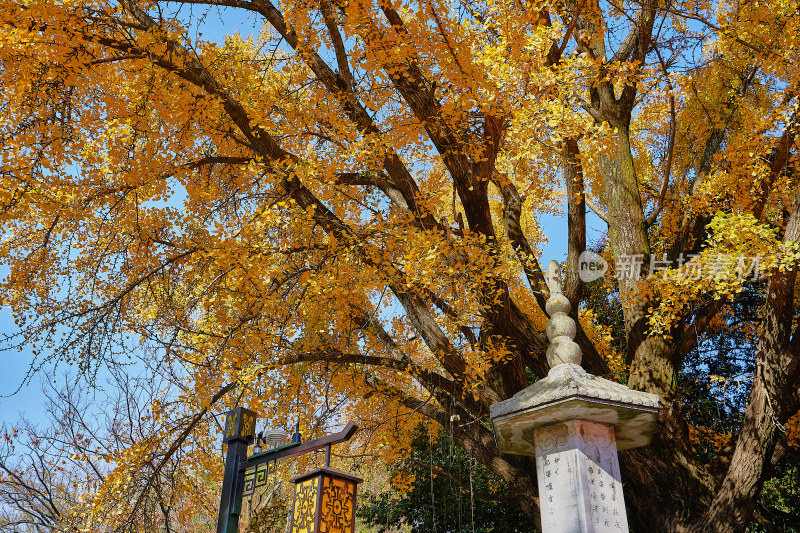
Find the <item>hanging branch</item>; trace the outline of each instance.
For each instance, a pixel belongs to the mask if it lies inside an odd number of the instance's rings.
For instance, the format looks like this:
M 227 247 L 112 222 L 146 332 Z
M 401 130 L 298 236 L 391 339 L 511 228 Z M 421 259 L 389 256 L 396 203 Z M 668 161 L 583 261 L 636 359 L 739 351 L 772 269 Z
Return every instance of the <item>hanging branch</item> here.
M 477 498 L 485 500 L 500 501 L 514 501 L 514 497 L 510 495 L 489 493 L 490 492 L 471 491 L 471 488 L 454 476 L 441 468 L 432 464 L 421 461 L 412 457 L 408 459 L 415 464 L 424 468 L 429 469 L 451 480 L 459 489 L 462 494 L 468 494 L 472 493 Z

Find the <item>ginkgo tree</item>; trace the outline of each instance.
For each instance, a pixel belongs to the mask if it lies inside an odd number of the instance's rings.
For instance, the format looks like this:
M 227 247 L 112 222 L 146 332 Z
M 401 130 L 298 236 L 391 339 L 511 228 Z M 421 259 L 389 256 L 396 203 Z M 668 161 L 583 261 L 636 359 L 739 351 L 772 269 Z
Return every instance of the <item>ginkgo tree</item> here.
M 213 440 L 212 414 L 244 402 L 276 426 L 335 417 L 359 422 L 363 450 L 390 463 L 405 451 L 420 420 L 442 428 L 474 458 L 500 476 L 534 525 L 538 516 L 534 460 L 499 454 L 488 418 L 489 406 L 513 395 L 547 372 L 544 304 L 548 295 L 540 263 L 540 215 L 557 212 L 564 196 L 568 232 L 565 293 L 573 303 L 584 365 L 591 373 L 626 380 L 630 387 L 658 394 L 663 404 L 652 446 L 620 455 L 630 522 L 637 531 L 744 531 L 764 481 L 788 451 L 787 423 L 798 410 L 799 334 L 795 306 L 800 210 L 797 168 L 800 76 L 800 13 L 795 1 L 550 1 L 256 0 L 46 0 L 1 0 L 0 65 L 1 260 L 10 271 L 2 283 L 2 304 L 13 309 L 19 327 L 6 346 L 32 346 L 38 355 L 32 366 L 67 360 L 91 375 L 98 367 L 125 363 L 123 346 L 135 338 L 150 346 L 180 388 L 166 403 L 153 403 L 149 415 L 163 430 L 105 457 L 115 467 L 93 494 L 86 525 L 113 528 L 138 513 L 175 453 Z M 738 429 L 710 466 L 695 457 L 679 379 L 688 354 L 729 321 L 737 294 L 758 289 L 765 295 L 745 336 L 755 369 Z M 613 332 L 584 306 L 579 257 L 586 249 L 588 208 L 607 226 L 601 252 L 614 267 L 601 282 L 621 308 L 623 327 Z M 205 41 L 195 22 L 211 10 L 248 12 L 256 22 L 256 30 Z M 198 455 L 184 467 L 205 468 L 209 462 Z

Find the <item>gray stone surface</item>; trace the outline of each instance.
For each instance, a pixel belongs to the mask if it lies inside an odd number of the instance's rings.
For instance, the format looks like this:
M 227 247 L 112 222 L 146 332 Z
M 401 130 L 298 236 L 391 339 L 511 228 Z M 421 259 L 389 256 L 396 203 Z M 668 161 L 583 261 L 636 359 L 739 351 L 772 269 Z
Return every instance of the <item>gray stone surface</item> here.
M 613 428 L 608 425 L 578 420 L 560 422 L 537 428 L 534 433 L 542 525 L 542 531 L 549 533 L 613 533 L 628 532 L 628 527 Z
M 657 395 L 632 390 L 621 384 L 588 374 L 579 365 L 562 364 L 553 367 L 547 376 L 521 391 L 511 398 L 491 406 L 491 415 L 498 444 L 503 453 L 526 455 L 535 455 L 532 432 L 535 428 L 559 421 L 575 419 L 594 421 L 614 426 L 618 449 L 623 450 L 643 446 L 649 444 L 658 412 L 659 402 Z
M 581 348 L 574 340 L 576 333 L 576 323 L 568 314 L 571 308 L 569 300 L 563 295 L 560 280 L 561 274 L 559 264 L 551 260 L 548 273 L 548 285 L 550 292 L 550 296 L 546 303 L 546 311 L 550 317 L 546 326 L 546 334 L 550 343 L 545 355 L 551 367 L 563 364 L 571 364 L 580 365 L 582 357 Z
M 560 336 L 553 339 L 546 351 L 546 357 L 549 365 L 552 367 L 565 364 L 579 365 L 582 359 L 582 354 L 580 346 L 567 336 Z

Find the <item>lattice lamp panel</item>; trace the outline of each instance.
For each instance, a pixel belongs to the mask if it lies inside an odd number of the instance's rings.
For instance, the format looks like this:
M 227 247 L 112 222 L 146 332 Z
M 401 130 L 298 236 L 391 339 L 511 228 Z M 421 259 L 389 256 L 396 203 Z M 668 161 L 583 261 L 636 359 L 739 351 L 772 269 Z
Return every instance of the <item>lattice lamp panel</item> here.
M 295 485 L 292 527 L 292 533 L 354 533 L 357 485 L 363 480 L 332 468 L 324 467 L 293 479 Z

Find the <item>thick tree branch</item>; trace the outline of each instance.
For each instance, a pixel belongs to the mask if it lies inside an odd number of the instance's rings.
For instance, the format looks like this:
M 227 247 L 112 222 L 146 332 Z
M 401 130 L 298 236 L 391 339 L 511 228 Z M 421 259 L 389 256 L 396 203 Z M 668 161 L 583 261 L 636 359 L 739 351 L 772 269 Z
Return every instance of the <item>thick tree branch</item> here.
M 340 76 L 344 85 L 344 89 L 350 93 L 353 89 L 353 78 L 350 69 L 344 42 L 337 26 L 335 14 L 327 0 L 320 0 L 320 11 L 322 14 L 332 42 L 334 49 Z
M 274 364 L 278 366 L 289 365 L 308 362 L 321 362 L 335 364 L 358 364 L 388 368 L 405 372 L 421 382 L 425 388 L 430 390 L 438 388 L 452 395 L 460 395 L 460 390 L 454 381 L 434 372 L 422 369 L 408 359 L 398 360 L 393 358 L 373 356 L 359 353 L 345 353 L 329 347 L 323 350 L 313 351 L 297 351 L 290 355 L 277 359 Z
M 527 280 L 540 308 L 544 311 L 546 300 L 549 295 L 544 276 L 538 261 L 535 257 L 532 249 L 522 229 L 521 220 L 521 214 L 523 201 L 515 185 L 506 176 L 495 176 L 493 181 L 500 191 L 503 198 L 504 204 L 502 219 L 503 227 L 520 262 L 526 275 Z
M 610 224 L 608 213 L 604 212 L 590 197 L 585 197 L 584 200 L 586 204 L 595 215 L 602 220 L 608 225 Z
M 585 207 L 586 199 L 583 172 L 577 139 L 569 138 L 563 141 L 563 173 L 566 186 L 567 203 L 568 241 L 565 288 L 565 296 L 573 304 L 574 318 L 577 317 L 577 309 L 582 296 L 583 283 L 579 276 L 579 256 L 586 251 L 586 211 Z
M 677 356 L 682 360 L 689 352 L 693 348 L 698 344 L 702 336 L 711 324 L 718 313 L 728 301 L 726 298 L 721 298 L 712 300 L 701 305 L 694 313 L 694 319 L 692 323 L 683 327 L 684 330 L 678 339 L 677 346 Z
M 492 177 L 493 167 L 488 161 L 478 164 L 470 160 L 461 148 L 464 142 L 443 115 L 442 105 L 435 97 L 435 87 L 425 83 L 425 76 L 412 59 L 408 62 L 388 64 L 384 67 L 391 72 L 392 83 L 417 118 L 424 127 L 428 136 L 438 151 L 453 180 L 464 209 L 468 224 L 471 230 L 491 237 L 495 236 L 488 200 L 488 180 Z M 404 22 L 397 11 L 386 2 L 380 7 L 394 31 L 403 37 L 407 35 Z M 501 134 L 500 127 L 488 127 L 498 119 L 486 116 L 487 123 L 485 139 L 489 146 L 489 153 L 483 154 L 491 161 L 491 146 Z M 367 36 L 368 43 L 372 40 Z
M 794 145 L 797 135 L 800 130 L 800 97 L 797 97 L 793 105 L 793 109 L 789 117 L 781 135 L 769 157 L 770 166 L 768 175 L 759 183 L 759 190 L 752 210 L 753 214 L 757 219 L 761 219 L 765 207 L 771 190 L 773 185 L 780 174 L 785 169 L 789 156 L 791 147 Z
M 243 165 L 255 160 L 251 157 L 243 156 L 208 156 L 198 160 L 187 163 L 181 166 L 196 169 L 206 166 L 210 166 L 218 164 L 235 165 Z
M 727 101 L 726 106 L 729 110 L 721 126 L 713 126 L 705 143 L 691 191 L 692 195 L 698 195 L 705 180 L 712 168 L 714 156 L 720 152 L 727 134 L 729 125 L 738 109 L 739 100 L 743 98 L 751 86 L 758 70 L 758 65 L 751 64 L 745 70 L 742 76 L 740 85 Z M 688 255 L 698 251 L 702 243 L 702 237 L 709 219 L 703 214 L 687 211 L 683 217 L 683 221 L 676 240 L 670 251 L 669 257 L 676 257 L 681 253 Z

